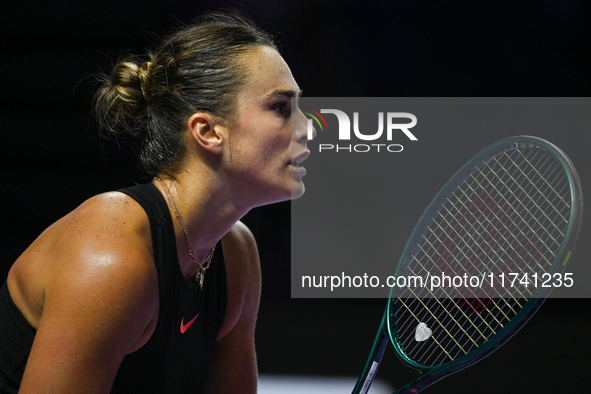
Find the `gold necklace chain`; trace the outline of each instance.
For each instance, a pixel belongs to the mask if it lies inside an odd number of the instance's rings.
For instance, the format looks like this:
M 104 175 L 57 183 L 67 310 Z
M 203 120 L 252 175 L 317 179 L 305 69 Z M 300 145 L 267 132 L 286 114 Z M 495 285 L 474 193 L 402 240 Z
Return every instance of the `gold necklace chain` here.
M 209 268 L 215 250 L 215 246 L 211 249 L 205 260 L 203 264 L 199 263 L 196 257 L 192 248 L 192 242 L 189 235 L 187 231 L 183 220 L 178 209 L 175 204 L 169 189 L 157 175 L 154 179 L 158 180 L 165 190 L 168 197 L 170 201 L 176 216 L 181 226 L 188 244 L 188 250 L 189 256 L 199 267 L 198 273 L 196 275 L 195 280 L 199 282 L 200 288 L 203 290 L 204 275 L 206 270 Z

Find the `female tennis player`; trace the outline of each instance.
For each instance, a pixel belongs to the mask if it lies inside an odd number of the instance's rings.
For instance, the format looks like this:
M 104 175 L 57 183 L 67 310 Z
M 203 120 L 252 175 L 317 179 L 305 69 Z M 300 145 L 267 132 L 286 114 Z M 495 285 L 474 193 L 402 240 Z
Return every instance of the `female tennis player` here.
M 257 370 L 255 357 L 254 332 L 260 292 L 260 268 L 255 240 L 240 218 L 254 207 L 301 196 L 304 191 L 302 162 L 308 156 L 306 119 L 298 107 L 292 108 L 291 98 L 300 96 L 299 88 L 270 36 L 240 17 L 211 14 L 167 37 L 143 62 L 134 57 L 118 62 L 111 74 L 102 76 L 94 107 L 102 130 L 114 135 L 130 135 L 137 140 L 139 161 L 144 169 L 155 176 L 153 182 L 93 197 L 44 231 L 16 261 L 0 294 L 0 393 L 256 393 Z

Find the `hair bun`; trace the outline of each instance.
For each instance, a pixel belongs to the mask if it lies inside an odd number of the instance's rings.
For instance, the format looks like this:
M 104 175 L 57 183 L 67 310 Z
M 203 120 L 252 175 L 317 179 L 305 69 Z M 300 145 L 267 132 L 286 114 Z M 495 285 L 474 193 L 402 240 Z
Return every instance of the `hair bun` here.
M 100 86 L 94 97 L 94 108 L 99 127 L 99 129 L 116 136 L 123 134 L 130 134 L 137 137 L 141 134 L 141 125 L 147 118 L 147 108 L 148 104 L 146 84 L 152 67 L 152 62 L 144 62 L 140 68 L 133 60 L 129 59 L 117 63 L 109 76 L 103 73 L 97 76 Z

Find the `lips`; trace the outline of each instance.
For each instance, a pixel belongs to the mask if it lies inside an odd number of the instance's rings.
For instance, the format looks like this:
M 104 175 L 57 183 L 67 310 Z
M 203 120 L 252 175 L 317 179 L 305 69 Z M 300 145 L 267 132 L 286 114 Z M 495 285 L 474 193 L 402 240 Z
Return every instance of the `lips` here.
M 291 159 L 289 164 L 290 164 L 293 166 L 299 167 L 302 162 L 307 159 L 310 154 L 310 151 L 306 150 L 305 151 Z
M 299 179 L 307 173 L 306 169 L 299 165 L 310 155 L 310 151 L 306 149 L 301 153 L 290 160 L 289 164 L 291 171 L 291 176 Z

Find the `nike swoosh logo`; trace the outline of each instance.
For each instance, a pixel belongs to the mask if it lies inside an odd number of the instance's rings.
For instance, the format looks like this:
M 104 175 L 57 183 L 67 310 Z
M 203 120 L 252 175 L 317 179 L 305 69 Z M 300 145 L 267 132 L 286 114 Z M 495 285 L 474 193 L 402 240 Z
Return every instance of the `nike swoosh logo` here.
M 184 322 L 184 317 L 181 322 L 180 329 L 181 334 L 184 334 L 187 330 L 194 322 L 199 315 L 199 312 L 194 318 L 185 325 Z

